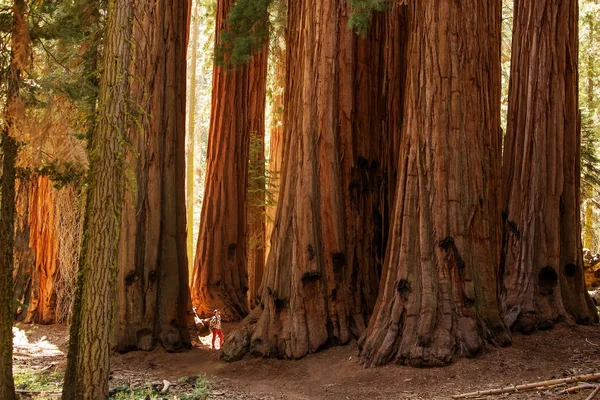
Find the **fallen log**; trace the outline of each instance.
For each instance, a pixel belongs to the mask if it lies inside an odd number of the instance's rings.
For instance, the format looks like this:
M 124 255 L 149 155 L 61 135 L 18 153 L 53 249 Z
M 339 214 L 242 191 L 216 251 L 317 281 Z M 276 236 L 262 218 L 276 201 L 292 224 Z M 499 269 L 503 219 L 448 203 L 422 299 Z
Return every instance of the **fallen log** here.
M 600 391 L 600 386 L 599 384 L 596 388 L 589 396 L 586 400 L 591 400 L 595 398 L 596 396 Z
M 554 385 L 581 382 L 595 381 L 600 379 L 600 373 L 593 373 L 595 374 L 580 375 L 567 378 L 557 379 L 544 381 L 513 386 L 498 389 L 494 389 L 461 394 L 452 396 L 453 399 L 464 398 L 477 397 L 523 391 L 544 388 Z

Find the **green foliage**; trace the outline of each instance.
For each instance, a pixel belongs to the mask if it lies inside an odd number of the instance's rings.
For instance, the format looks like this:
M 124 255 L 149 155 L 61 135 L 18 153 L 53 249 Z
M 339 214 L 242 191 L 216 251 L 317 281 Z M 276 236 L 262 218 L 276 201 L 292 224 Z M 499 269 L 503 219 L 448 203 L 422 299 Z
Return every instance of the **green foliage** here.
M 581 188 L 583 200 L 597 196 L 600 190 L 600 157 L 598 154 L 598 150 L 600 143 L 600 134 L 597 123 L 594 120 L 591 113 L 586 109 L 582 109 L 581 137 Z
M 372 16 L 374 12 L 379 12 L 388 10 L 391 7 L 390 0 L 346 0 L 350 3 L 352 10 L 349 21 L 349 27 L 352 29 L 358 34 L 362 36 L 366 35 L 370 26 Z
M 15 388 L 19 390 L 55 392 L 59 392 L 62 384 L 63 376 L 60 372 L 44 373 L 24 368 L 16 368 L 14 374 Z
M 118 400 L 133 400 L 158 397 L 162 399 L 185 400 L 203 400 L 207 399 L 210 393 L 208 386 L 208 382 L 205 377 L 189 378 L 184 378 L 179 379 L 177 383 L 179 387 L 182 385 L 191 387 L 191 391 L 180 392 L 168 396 L 159 394 L 161 393 L 156 386 L 145 385 L 138 388 L 132 388 L 128 386 L 124 386 L 118 387 L 112 390 L 109 399 Z M 173 389 L 177 389 L 176 385 Z
M 253 55 L 259 51 L 268 43 L 270 30 L 269 9 L 274 0 L 238 0 L 234 5 L 227 17 L 225 24 L 226 29 L 222 31 L 217 47 L 215 51 L 217 64 L 232 67 L 246 64 L 250 62 Z

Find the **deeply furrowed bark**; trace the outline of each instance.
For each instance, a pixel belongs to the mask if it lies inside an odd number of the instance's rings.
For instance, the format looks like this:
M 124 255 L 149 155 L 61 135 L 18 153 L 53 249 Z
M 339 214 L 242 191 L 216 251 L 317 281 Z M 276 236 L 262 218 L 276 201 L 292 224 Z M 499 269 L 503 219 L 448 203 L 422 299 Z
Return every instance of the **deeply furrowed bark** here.
M 382 149 L 386 147 L 385 136 L 381 135 L 383 98 L 378 89 L 382 76 L 381 58 L 383 50 L 381 39 L 383 25 L 376 23 L 368 39 L 359 39 L 347 27 L 348 6 L 345 1 L 332 0 L 323 2 L 289 2 L 288 36 L 286 44 L 288 72 L 285 93 L 283 160 L 279 201 L 265 274 L 260 295 L 261 306 L 225 341 L 224 352 L 225 359 L 236 360 L 248 352 L 258 355 L 297 358 L 318 350 L 326 344 L 343 344 L 362 333 L 376 300 L 379 273 L 377 265 L 382 262 L 385 247 L 384 210 L 388 192 L 385 186 L 387 168 L 383 168 Z
M 104 399 L 108 397 L 108 384 L 110 365 L 110 336 L 113 311 L 115 271 L 119 233 L 119 225 L 122 202 L 121 184 L 123 166 L 121 140 L 125 125 L 125 100 L 127 89 L 127 70 L 130 62 L 133 3 L 129 0 L 114 0 L 109 6 L 103 58 L 104 67 L 99 90 L 97 123 L 90 145 L 90 168 L 88 176 L 89 184 L 86 212 L 85 235 L 82 246 L 78 294 L 73 309 L 74 314 L 63 394 L 63 399 Z
M 258 127 L 258 120 L 264 121 L 264 98 L 257 98 L 265 95 L 266 75 L 266 55 L 260 52 L 252 58 L 249 65 L 239 66 L 234 70 L 227 66 L 215 65 L 213 72 L 213 89 L 207 158 L 207 168 L 205 194 L 202 210 L 192 283 L 192 299 L 200 316 L 211 316 L 214 309 L 221 309 L 223 321 L 239 321 L 248 314 L 248 297 L 247 212 L 248 166 L 251 129 L 265 129 Z M 216 39 L 218 44 L 229 12 L 234 4 L 234 0 L 219 0 L 217 4 L 216 27 Z
M 191 346 L 187 324 L 187 311 L 190 301 L 188 281 L 188 264 L 186 248 L 185 161 L 186 60 L 189 0 L 177 0 L 168 2 L 136 1 L 133 40 L 136 45 L 130 75 L 130 95 L 137 108 L 131 111 L 137 118 L 128 128 L 128 137 L 134 148 L 126 157 L 135 175 L 135 182 L 124 178 L 126 201 L 121 220 L 122 231 L 118 256 L 115 344 L 118 351 L 151 350 L 158 344 L 168 351 L 174 351 Z
M 504 155 L 503 202 L 505 221 L 503 257 L 503 284 L 502 299 L 506 308 L 505 321 L 512 329 L 527 332 L 549 328 L 561 320 L 590 323 L 598 320 L 597 312 L 585 288 L 582 254 L 580 216 L 580 133 L 578 103 L 578 0 L 543 1 L 519 0 L 514 3 L 514 32 L 509 93 L 508 125 Z
M 407 80 L 400 157 L 401 162 L 396 189 L 396 200 L 378 302 L 362 342 L 361 363 L 366 366 L 397 362 L 420 366 L 434 366 L 451 362 L 455 357 L 476 355 L 488 341 L 500 345 L 510 342 L 509 333 L 503 323 L 497 298 L 497 279 L 500 249 L 500 209 L 498 204 L 500 155 L 500 0 L 472 0 L 458 2 L 447 0 L 409 1 L 409 43 Z

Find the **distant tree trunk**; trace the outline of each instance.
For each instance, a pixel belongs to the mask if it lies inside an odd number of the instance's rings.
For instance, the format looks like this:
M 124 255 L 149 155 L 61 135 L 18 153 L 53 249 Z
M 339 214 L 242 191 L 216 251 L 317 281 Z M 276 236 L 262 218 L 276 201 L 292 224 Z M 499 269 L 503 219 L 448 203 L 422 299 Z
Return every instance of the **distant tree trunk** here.
M 22 320 L 26 323 L 51 324 L 56 323 L 56 294 L 55 283 L 59 273 L 58 236 L 56 230 L 55 199 L 55 190 L 49 178 L 44 176 L 36 176 L 29 182 L 19 182 L 19 192 L 24 197 L 17 200 L 18 210 L 16 237 L 19 241 L 15 243 L 15 269 L 13 275 L 19 287 L 15 286 L 15 295 L 18 300 L 27 307 Z
M 272 117 L 269 131 L 270 135 L 267 182 L 267 190 L 269 194 L 267 199 L 266 218 L 266 229 L 265 236 L 266 240 L 265 259 L 268 257 L 271 246 L 271 235 L 274 227 L 274 223 L 279 196 L 280 178 L 282 164 L 283 150 L 283 125 L 284 93 L 286 74 L 285 50 L 278 46 L 274 48 L 274 54 L 269 61 L 275 63 L 273 85 L 271 88 L 274 94 L 271 117 Z
M 503 257 L 504 280 L 502 297 L 506 307 L 505 322 L 514 330 L 526 332 L 549 328 L 561 320 L 590 323 L 598 320 L 597 312 L 585 288 L 582 255 L 580 211 L 580 133 L 578 103 L 578 0 L 541 1 L 517 0 L 514 5 L 514 33 L 509 94 L 508 124 L 504 156 L 503 199 L 505 222 Z
M 324 4 L 311 2 L 289 2 L 288 38 L 286 44 L 288 72 L 286 80 L 281 188 L 269 255 L 260 295 L 260 306 L 225 343 L 224 354 L 226 359 L 238 359 L 249 351 L 258 355 L 298 358 L 329 344 L 342 344 L 362 334 L 376 300 L 379 278 L 378 263 L 383 262 L 385 214 L 384 209 L 387 198 L 385 162 L 382 157 L 386 139 L 383 133 L 383 103 L 379 87 L 382 77 L 382 22 L 375 23 L 368 39 L 359 39 L 347 27 L 348 7 L 344 1 L 328 0 Z
M 254 57 L 251 64 L 251 69 L 248 106 L 249 110 L 250 140 L 251 146 L 249 152 L 248 185 L 247 215 L 248 225 L 247 243 L 248 259 L 248 297 L 249 307 L 253 308 L 258 304 L 256 296 L 263 277 L 265 261 L 266 239 L 266 199 L 265 136 L 265 122 L 267 73 L 269 49 L 266 45 L 263 50 Z
M 19 303 L 16 312 L 15 321 L 24 322 L 29 319 L 29 311 L 32 303 L 33 281 L 35 273 L 35 258 L 33 250 L 30 246 L 30 197 L 32 196 L 34 181 L 29 179 L 20 179 L 16 181 L 15 230 L 14 257 L 13 279 L 14 289 L 14 297 Z
M 221 309 L 224 321 L 238 321 L 248 314 L 248 302 L 247 217 L 248 164 L 251 129 L 257 127 L 251 120 L 259 117 L 250 107 L 259 112 L 264 101 L 257 98 L 264 95 L 263 82 L 266 66 L 262 53 L 255 55 L 249 65 L 240 66 L 233 70 L 215 64 L 213 72 L 213 90 L 208 145 L 206 182 L 192 284 L 192 300 L 200 314 L 205 316 L 212 315 L 213 309 Z M 217 5 L 215 37 L 218 42 L 224 29 L 227 17 L 234 4 L 234 0 L 218 0 Z M 260 91 L 250 94 L 251 85 Z
M 0 350 L 0 399 L 7 400 L 12 400 L 16 398 L 12 369 L 13 341 L 12 329 L 15 313 L 13 286 L 14 248 L 15 238 L 15 193 L 17 145 L 12 131 L 15 125 L 20 101 L 19 96 L 19 90 L 21 75 L 27 61 L 29 53 L 29 43 L 28 24 L 26 19 L 27 5 L 24 0 L 15 0 L 13 4 L 13 17 L 11 46 L 11 61 L 7 86 L 6 118 L 0 138 L 2 147 L 2 174 L 0 180 Z
M 497 202 L 500 186 L 500 155 L 501 147 L 500 124 L 500 0 L 470 0 L 459 2 L 448 0 L 409 1 L 409 33 L 408 67 L 399 170 L 389 244 L 376 308 L 362 343 L 361 362 L 366 366 L 397 362 L 420 366 L 433 366 L 448 363 L 458 356 L 473 356 L 482 350 L 486 342 L 505 344 L 511 339 L 503 323 L 497 298 L 500 234 L 500 207 Z
M 123 150 L 121 143 L 124 135 L 128 81 L 128 69 L 131 59 L 131 41 L 133 10 L 133 2 L 129 0 L 116 0 L 109 3 L 107 28 L 104 35 L 103 68 L 99 91 L 97 125 L 90 142 L 90 168 L 88 176 L 89 184 L 86 212 L 85 233 L 81 254 L 79 288 L 73 311 L 74 318 L 70 334 L 70 344 L 62 399 L 70 400 L 81 399 L 98 400 L 107 398 L 110 366 L 110 336 L 113 313 L 115 271 L 117 260 L 117 248 L 119 236 L 122 202 L 121 184 L 123 167 Z
M 186 246 L 185 159 L 186 77 L 187 38 L 189 26 L 189 0 L 175 0 L 168 2 L 140 1 L 136 3 L 135 12 L 134 41 L 136 45 L 130 83 L 130 95 L 141 109 L 136 123 L 129 127 L 128 135 L 135 151 L 128 154 L 127 159 L 135 173 L 135 185 L 125 179 L 126 201 L 122 216 L 122 235 L 119 245 L 115 334 L 117 350 L 122 352 L 132 350 L 152 350 L 157 343 L 168 351 L 176 351 L 190 346 L 190 338 L 187 326 L 187 312 L 190 300 Z
M 197 62 L 198 58 L 199 16 L 199 7 L 200 3 L 196 2 L 191 21 L 191 68 L 189 88 L 189 97 L 190 95 L 188 114 L 188 138 L 187 161 L 187 182 L 186 186 L 187 194 L 187 202 L 186 206 L 187 214 L 187 244 L 188 266 L 188 276 L 191 276 L 193 272 L 194 254 L 194 244 L 193 235 L 195 223 L 194 219 L 195 203 L 195 181 L 196 177 L 195 164 L 196 130 L 197 86 Z

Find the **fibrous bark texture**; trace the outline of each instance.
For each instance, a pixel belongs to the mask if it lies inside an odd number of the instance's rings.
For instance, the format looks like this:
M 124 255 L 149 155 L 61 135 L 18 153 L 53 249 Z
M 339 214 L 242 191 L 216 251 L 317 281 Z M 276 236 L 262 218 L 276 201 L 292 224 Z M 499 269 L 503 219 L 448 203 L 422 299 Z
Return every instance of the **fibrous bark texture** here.
M 500 0 L 470 0 L 458 2 L 450 0 L 424 0 L 408 2 L 409 33 L 407 81 L 400 150 L 400 162 L 390 236 L 377 306 L 362 341 L 361 362 L 366 366 L 397 362 L 420 366 L 442 365 L 459 356 L 474 356 L 489 342 L 502 345 L 511 340 L 501 317 L 497 294 L 500 246 L 500 207 L 497 200 L 500 189 L 500 33 Z
M 215 65 L 213 72 L 213 86 L 207 157 L 206 181 L 191 290 L 193 302 L 200 316 L 211 316 L 214 309 L 221 309 L 223 321 L 239 321 L 248 314 L 248 279 L 247 240 L 248 236 L 247 217 L 248 164 L 251 129 L 255 128 L 264 133 L 264 127 L 258 127 L 258 120 L 264 121 L 264 100 L 266 80 L 266 56 L 261 52 L 253 57 L 249 64 L 236 67 Z M 217 4 L 216 25 L 216 40 L 218 45 L 222 33 L 226 26 L 226 19 L 234 4 L 234 0 L 219 0 Z M 255 92 L 250 92 L 251 86 Z
M 514 3 L 514 28 L 509 95 L 508 124 L 504 155 L 503 200 L 505 223 L 503 254 L 503 286 L 502 299 L 506 307 L 505 321 L 512 329 L 527 332 L 550 327 L 562 320 L 590 323 L 599 318 L 586 290 L 583 271 L 580 216 L 580 133 L 578 103 L 578 0 L 543 1 L 519 0 Z
M 58 238 L 56 221 L 55 198 L 56 190 L 47 176 L 32 177 L 30 181 L 20 181 L 18 185 L 17 213 L 15 234 L 16 239 L 15 248 L 15 269 L 13 275 L 15 279 L 15 296 L 23 306 L 17 314 L 17 319 L 27 323 L 52 324 L 56 322 L 56 310 L 57 302 L 56 281 L 60 272 L 58 250 Z
M 133 12 L 133 2 L 129 0 L 116 0 L 109 5 L 103 53 L 103 67 L 98 100 L 98 121 L 90 142 L 90 168 L 88 176 L 89 184 L 86 212 L 85 235 L 82 247 L 77 296 L 73 308 L 73 321 L 70 333 L 70 342 L 63 396 L 67 400 L 83 399 L 96 400 L 107 399 L 110 367 L 110 338 L 113 315 L 114 289 L 122 203 L 122 192 L 120 188 L 123 168 L 123 150 L 122 145 L 125 125 L 128 70 L 131 59 L 131 39 Z
M 387 165 L 382 158 L 383 150 L 388 144 L 382 129 L 383 96 L 378 88 L 382 78 L 382 33 L 385 26 L 378 20 L 367 39 L 360 39 L 347 28 L 348 6 L 345 1 L 331 0 L 322 2 L 290 2 L 288 11 L 287 72 L 283 129 L 283 163 L 278 207 L 272 237 L 270 251 L 260 294 L 260 306 L 224 344 L 224 357 L 233 361 L 249 351 L 257 355 L 298 358 L 329 344 L 343 344 L 362 333 L 376 301 L 380 270 L 385 246 L 385 212 L 387 196 Z
M 118 351 L 151 350 L 157 343 L 170 352 L 191 346 L 187 324 L 187 311 L 190 304 L 186 245 L 185 154 L 186 60 L 189 4 L 187 0 L 178 0 L 168 2 L 136 1 L 133 39 L 135 46 L 133 63 L 130 69 L 130 94 L 138 108 L 131 111 L 137 120 L 128 127 L 128 137 L 134 149 L 126 158 L 135 175 L 134 183 L 129 179 L 124 180 L 126 191 L 121 223 L 122 228 L 118 257 L 115 345 Z

